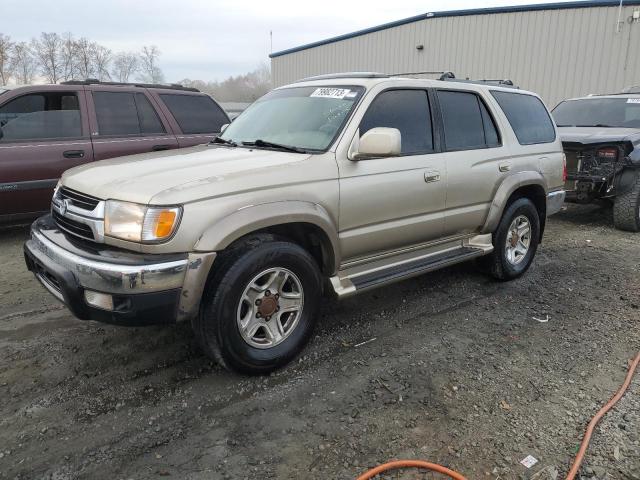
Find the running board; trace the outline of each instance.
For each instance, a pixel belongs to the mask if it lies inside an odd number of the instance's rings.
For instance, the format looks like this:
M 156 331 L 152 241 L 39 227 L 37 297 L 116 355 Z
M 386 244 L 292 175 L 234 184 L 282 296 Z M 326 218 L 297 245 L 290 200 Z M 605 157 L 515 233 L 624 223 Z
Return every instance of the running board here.
M 454 247 L 450 244 L 445 247 L 441 246 L 438 251 L 423 252 L 415 252 L 410 256 L 404 255 L 400 258 L 389 259 L 381 265 L 380 261 L 370 263 L 370 269 L 365 264 L 355 268 L 348 268 L 341 271 L 335 276 L 330 279 L 336 294 L 341 298 L 347 297 L 380 286 L 413 277 L 472 259 L 490 253 L 493 249 L 489 236 L 489 242 L 457 241 Z M 482 236 L 472 238 L 476 240 Z

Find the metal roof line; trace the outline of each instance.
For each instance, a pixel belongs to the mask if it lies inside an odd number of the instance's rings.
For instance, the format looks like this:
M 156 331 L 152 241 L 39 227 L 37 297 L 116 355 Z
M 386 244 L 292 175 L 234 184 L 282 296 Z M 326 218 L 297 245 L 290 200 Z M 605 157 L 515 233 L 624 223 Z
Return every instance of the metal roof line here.
M 620 0 L 588 0 L 584 1 L 574 1 L 510 6 L 469 9 L 434 12 L 430 12 L 387 23 L 372 27 L 291 48 L 269 54 L 269 58 L 273 58 L 333 43 L 411 23 L 426 19 L 463 16 L 508 13 L 548 10 L 559 10 L 568 9 L 619 6 Z M 630 0 L 625 2 L 625 5 L 640 5 L 640 0 Z

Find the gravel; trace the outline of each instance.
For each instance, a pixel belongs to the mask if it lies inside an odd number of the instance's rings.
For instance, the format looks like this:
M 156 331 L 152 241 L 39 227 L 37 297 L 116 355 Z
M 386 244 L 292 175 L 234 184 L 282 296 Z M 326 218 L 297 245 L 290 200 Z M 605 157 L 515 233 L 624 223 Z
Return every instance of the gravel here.
M 394 458 L 419 458 L 447 465 L 474 479 L 551 479 L 565 476 L 589 420 L 623 382 L 629 360 L 640 350 L 640 236 L 612 229 L 611 211 L 599 206 L 571 206 L 549 220 L 545 237 L 531 271 L 516 281 L 499 284 L 476 272 L 472 264 L 461 265 L 338 302 L 329 299 L 323 308 L 317 333 L 299 361 L 268 377 L 244 377 L 223 371 L 199 352 L 188 326 L 125 328 L 75 320 L 24 269 L 21 251 L 27 228 L 0 230 L 0 305 L 0 479 L 143 479 L 147 478 L 224 479 L 354 478 L 368 468 Z M 582 479 L 640 479 L 640 379 L 638 375 L 624 398 L 597 428 L 580 474 Z M 389 474 L 380 478 L 436 478 L 415 471 Z M 539 461 L 528 469 L 519 463 L 529 454 Z

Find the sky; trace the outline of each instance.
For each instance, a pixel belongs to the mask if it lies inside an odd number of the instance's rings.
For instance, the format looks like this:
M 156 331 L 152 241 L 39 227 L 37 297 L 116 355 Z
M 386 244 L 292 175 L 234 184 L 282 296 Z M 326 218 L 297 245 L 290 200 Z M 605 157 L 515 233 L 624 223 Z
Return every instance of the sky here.
M 86 37 L 115 51 L 139 51 L 143 45 L 157 45 L 161 52 L 160 64 L 168 82 L 184 79 L 219 80 L 253 70 L 262 63 L 269 64 L 268 56 L 271 50 L 270 31 L 273 31 L 273 48 L 274 52 L 423 13 L 450 10 L 548 2 L 544 0 L 490 0 L 482 1 L 460 0 L 425 0 L 369 1 L 329 0 L 316 1 L 296 0 L 231 1 L 223 0 L 0 0 L 0 32 L 10 36 L 15 41 L 26 41 L 44 31 L 63 33 L 70 32 L 77 37 Z

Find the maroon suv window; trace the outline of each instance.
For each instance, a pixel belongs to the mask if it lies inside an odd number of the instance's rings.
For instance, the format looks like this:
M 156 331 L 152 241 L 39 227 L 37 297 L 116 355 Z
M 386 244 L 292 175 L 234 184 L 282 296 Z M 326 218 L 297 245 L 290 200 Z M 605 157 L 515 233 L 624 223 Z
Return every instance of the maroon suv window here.
M 0 142 L 23 141 L 42 139 L 77 138 L 82 136 L 81 121 L 78 98 L 74 92 L 43 92 L 24 95 L 14 99 L 0 107 Z
M 230 122 L 227 116 L 221 108 L 209 97 L 205 95 L 160 94 L 160 96 L 176 120 L 183 133 L 188 134 L 215 133 L 220 132 L 222 125 L 226 124 Z
M 123 136 L 165 133 L 165 130 L 157 114 L 147 98 L 143 93 L 123 92 L 113 92 L 95 91 L 93 96 L 98 126 L 99 136 Z

